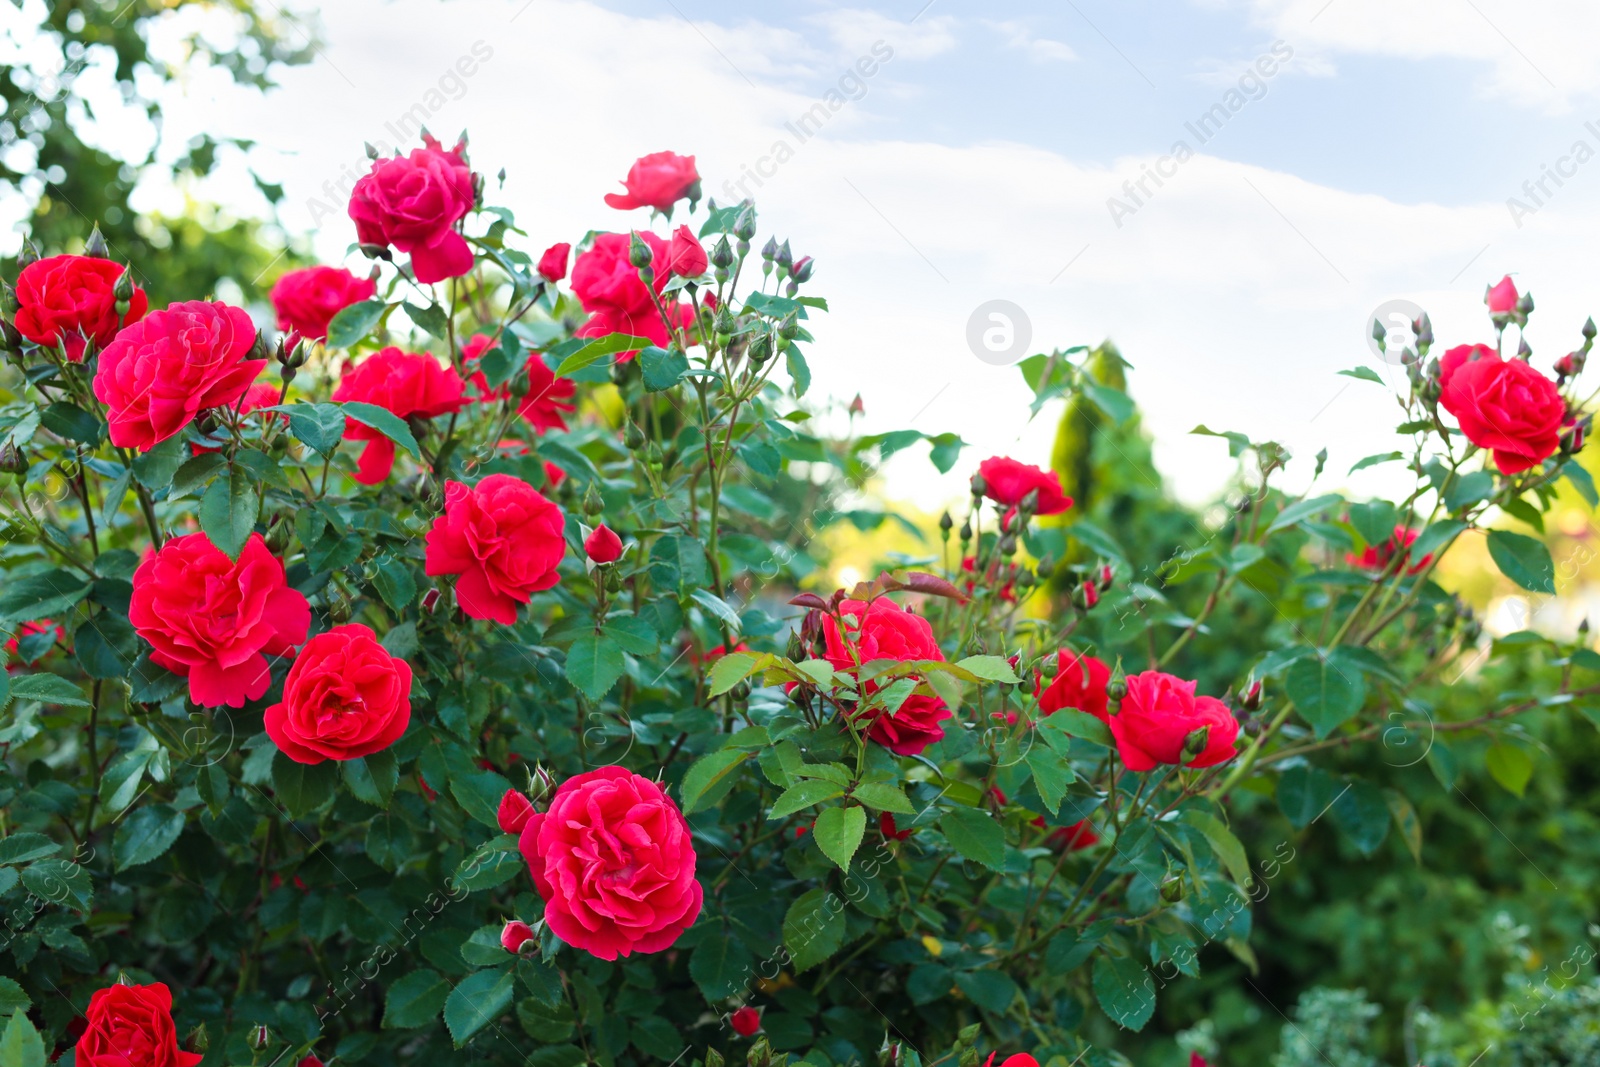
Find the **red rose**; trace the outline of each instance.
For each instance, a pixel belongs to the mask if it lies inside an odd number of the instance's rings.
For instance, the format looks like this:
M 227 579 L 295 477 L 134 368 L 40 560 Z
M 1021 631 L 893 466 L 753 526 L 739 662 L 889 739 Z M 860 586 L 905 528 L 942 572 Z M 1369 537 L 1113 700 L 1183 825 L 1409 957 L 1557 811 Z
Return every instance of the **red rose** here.
M 1382 572 L 1386 570 L 1397 552 L 1409 557 L 1409 549 L 1418 537 L 1419 531 L 1397 524 L 1390 539 L 1381 545 L 1368 545 L 1362 554 L 1347 553 L 1344 558 L 1348 564 L 1365 569 Z M 1428 566 L 1433 557 L 1429 554 L 1406 567 L 1408 574 L 1418 574 Z
M 190 696 L 198 705 L 239 707 L 265 694 L 271 682 L 266 656 L 284 656 L 305 640 L 310 623 L 310 608 L 305 596 L 287 586 L 284 568 L 259 534 L 251 534 L 234 562 L 202 532 L 173 538 L 158 551 L 147 555 L 133 575 L 129 619 L 138 634 L 152 646 L 151 659 L 162 667 L 188 677 Z
M 1023 1053 L 1017 1053 L 1008 1057 L 1002 1062 L 1001 1067 L 1039 1067 L 1037 1060 L 1029 1054 Z M 998 1053 L 994 1051 L 985 1062 L 984 1067 L 993 1067 L 994 1061 Z
M 279 330 L 295 332 L 310 339 L 326 340 L 329 322 L 338 312 L 349 306 L 372 298 L 376 291 L 376 281 L 370 278 L 360 278 L 342 267 L 316 266 L 288 272 L 279 278 L 270 292 L 270 298 L 275 310 Z
M 18 276 L 15 294 L 18 306 L 15 318 L 16 329 L 29 341 L 48 346 L 64 345 L 70 361 L 82 362 L 87 339 L 103 349 L 123 326 L 143 318 L 149 305 L 144 290 L 134 286 L 127 315 L 119 322 L 115 308 L 114 287 L 127 268 L 110 260 L 88 256 L 62 255 L 35 261 L 23 269 Z
M 536 936 L 533 930 L 527 923 L 517 920 L 511 920 L 504 925 L 501 935 L 501 944 L 506 951 L 513 954 L 519 953 L 522 945 Z
M 527 795 L 510 788 L 503 796 L 497 811 L 497 822 L 501 830 L 506 833 L 519 834 L 534 811 L 532 804 Z
M 579 256 L 573 269 L 571 285 L 583 308 L 593 317 L 577 331 L 577 336 L 594 337 L 620 333 L 649 338 L 656 346 L 666 346 L 670 335 L 651 293 L 629 260 L 630 235 L 606 233 L 597 235 L 591 247 Z M 653 253 L 654 289 L 658 296 L 672 275 L 667 268 L 668 244 L 653 232 L 642 231 L 638 234 Z M 674 304 L 675 298 L 670 295 L 663 301 L 677 324 L 693 314 L 692 306 Z M 617 358 L 631 358 L 631 352 Z
M 346 623 L 310 639 L 295 660 L 285 681 L 282 701 L 266 709 L 263 726 L 273 742 L 290 759 L 305 764 L 360 758 L 388 748 L 402 736 L 410 723 L 411 666 L 404 660 L 390 655 L 367 626 Z
M 719 644 L 702 654 L 695 652 L 692 646 L 688 651 L 688 658 L 691 664 L 698 665 L 713 663 L 730 652 L 724 644 Z M 736 653 L 749 651 L 748 645 L 743 642 L 737 642 L 732 651 Z
M 1053 846 L 1070 851 L 1075 851 L 1087 848 L 1099 842 L 1100 838 L 1093 828 L 1089 820 L 1085 819 L 1067 826 L 1057 828 L 1048 835 L 1046 839 Z
M 743 1006 L 734 1011 L 730 1018 L 730 1026 L 738 1034 L 745 1037 L 750 1037 L 757 1033 L 761 1027 L 760 1013 L 757 1009 L 747 1006 Z
M 680 225 L 674 232 L 667 253 L 666 269 L 674 274 L 690 278 L 697 278 L 704 274 L 708 267 L 708 258 L 704 250 L 687 225 Z
M 1036 675 L 1036 689 L 1040 709 L 1046 716 L 1064 708 L 1074 708 L 1088 713 L 1104 721 L 1109 721 L 1108 698 L 1106 688 L 1111 676 L 1111 668 L 1097 657 L 1080 655 L 1067 649 L 1060 649 L 1057 654 L 1057 676 L 1041 692 L 1037 689 L 1042 679 Z
M 1190 1058 L 1189 1067 L 1209 1067 L 1208 1061 L 1197 1052 L 1192 1052 Z
M 1484 346 L 1474 346 L 1471 352 L 1462 354 L 1462 347 L 1448 351 L 1441 363 L 1441 406 L 1455 416 L 1466 439 L 1491 452 L 1500 472 L 1511 475 L 1538 465 L 1559 448 L 1559 432 L 1567 413 L 1566 403 L 1554 383 L 1521 359 L 1506 361 Z
M 1072 506 L 1073 499 L 1063 494 L 1059 478 L 1055 473 L 1005 457 L 992 457 L 980 463 L 978 471 L 986 483 L 986 496 L 1007 508 L 1016 508 L 1031 490 L 1038 490 L 1038 504 L 1034 513 L 1038 515 L 1051 515 L 1063 512 Z
M 493 474 L 471 487 L 453 480 L 445 485 L 445 512 L 436 519 L 426 538 L 426 573 L 431 576 L 459 575 L 455 588 L 457 603 L 468 616 L 514 625 L 518 606 L 527 603 L 533 593 L 553 587 L 559 580 L 558 566 L 566 550 L 563 515 L 559 508 L 525 482 L 509 475 Z
M 899 830 L 893 814 L 886 812 L 881 812 L 879 818 L 879 831 L 886 840 L 904 840 L 910 837 L 915 831 L 911 829 L 905 830 Z
M 627 192 L 623 194 L 606 194 L 605 201 L 610 207 L 626 210 L 647 206 L 664 213 L 669 212 L 677 200 L 687 197 L 694 201 L 699 199 L 699 177 L 693 156 L 680 156 L 668 150 L 641 157 L 635 161 L 623 182 Z
M 845 635 L 831 615 L 824 618 L 825 659 L 839 672 L 854 673 L 857 664 L 884 658 L 904 661 L 945 660 L 927 620 L 883 597 L 869 603 L 847 599 L 841 605 L 841 613 L 859 620 L 854 635 Z M 915 755 L 944 737 L 944 729 L 938 724 L 953 714 L 936 696 L 912 694 L 893 715 L 869 712 L 873 717 L 867 732 L 868 737 L 899 755 Z M 865 693 L 876 692 L 878 684 L 870 681 L 865 684 Z
M 331 398 L 335 402 L 356 401 L 374 404 L 404 419 L 414 415 L 429 418 L 458 410 L 465 403 L 463 384 L 459 377 L 440 365 L 431 354 L 411 354 L 391 346 L 373 354 L 345 371 Z M 367 443 L 358 461 L 356 480 L 363 484 L 377 484 L 387 478 L 392 469 L 396 451 L 394 442 L 377 430 L 347 418 L 344 435 L 347 440 L 363 440 Z
M 455 227 L 475 203 L 472 173 L 463 156 L 464 143 L 447 152 L 435 138 L 424 134 L 425 147 L 412 150 L 409 156 L 375 160 L 369 173 L 356 182 L 347 211 L 356 224 L 358 239 L 365 244 L 392 246 L 409 255 L 417 282 L 425 284 L 467 274 L 474 260 L 470 247 Z
M 537 271 L 547 282 L 554 283 L 560 281 L 566 276 L 571 244 L 564 242 L 552 245 L 544 252 L 538 262 Z
M 545 907 L 545 918 L 551 930 L 565 942 L 604 960 L 667 949 L 698 918 L 703 890 L 695 878 L 696 860 L 688 825 L 676 803 L 653 781 L 617 766 L 607 766 L 568 779 L 556 790 L 548 813 L 534 813 L 521 833 L 520 848 Z
M 1508 316 L 1515 310 L 1519 297 L 1516 286 L 1508 276 L 1504 276 L 1500 282 L 1486 290 L 1485 303 L 1492 316 Z
M 172 1017 L 172 995 L 166 984 L 126 985 L 119 983 L 92 993 L 87 1010 L 87 1026 L 76 1045 L 74 1062 L 79 1067 L 193 1067 L 203 1059 L 202 1054 L 182 1051 L 178 1046 L 176 1030 Z
M 608 564 L 616 561 L 622 554 L 622 543 L 617 534 L 602 523 L 592 531 L 584 543 L 585 550 L 590 560 L 597 564 Z
M 116 447 L 131 447 L 144 452 L 181 431 L 203 409 L 235 404 L 269 361 L 249 358 L 258 336 L 247 312 L 225 304 L 195 301 L 173 304 L 122 329 L 101 354 L 93 386 L 94 395 L 109 407 L 109 437 Z
M 1154 670 L 1126 677 L 1127 692 L 1109 723 L 1124 764 L 1132 771 L 1150 771 L 1160 764 L 1178 764 L 1200 768 L 1218 765 L 1232 759 L 1240 725 L 1220 699 L 1195 695 L 1196 683 Z M 1201 744 L 1198 752 L 1185 762 L 1184 749 L 1200 730 L 1205 734 L 1192 743 Z

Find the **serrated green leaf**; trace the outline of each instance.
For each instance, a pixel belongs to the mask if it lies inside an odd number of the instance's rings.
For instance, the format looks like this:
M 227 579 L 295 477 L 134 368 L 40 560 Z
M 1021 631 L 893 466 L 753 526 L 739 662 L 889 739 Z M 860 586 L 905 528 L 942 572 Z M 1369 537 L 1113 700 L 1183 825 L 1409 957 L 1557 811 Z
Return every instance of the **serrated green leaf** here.
M 502 970 L 483 970 L 467 976 L 449 993 L 444 1005 L 444 1018 L 455 1048 L 461 1048 L 480 1030 L 490 1023 L 510 1005 L 514 989 L 514 975 L 510 967 Z
M 120 872 L 152 861 L 164 854 L 181 835 L 185 821 L 184 813 L 176 811 L 165 805 L 153 805 L 139 808 L 118 822 L 113 839 L 113 856 L 116 870 Z
M 915 814 L 915 810 L 911 803 L 900 788 L 886 783 L 864 783 L 855 787 L 851 794 L 860 802 L 880 811 L 886 811 L 899 814 Z
M 347 306 L 334 315 L 328 324 L 327 345 L 333 348 L 349 348 L 370 334 L 383 316 L 387 306 L 382 300 L 369 300 Z
M 449 985 L 437 972 L 430 969 L 421 969 L 405 975 L 389 986 L 386 995 L 382 1027 L 386 1029 L 411 1029 L 427 1025 L 439 1015 L 451 990 Z
M 1554 565 L 1548 549 L 1544 543 L 1531 537 L 1502 530 L 1493 530 L 1488 535 L 1487 542 L 1490 555 L 1502 574 L 1521 587 L 1532 592 L 1555 594 Z
M 800 782 L 780 795 L 769 813 L 769 818 L 774 820 L 783 818 L 809 807 L 828 801 L 843 795 L 844 789 L 839 784 L 823 779 L 808 779 Z
M 1124 1028 L 1140 1032 L 1152 1017 L 1156 1001 L 1155 986 L 1146 969 L 1137 959 L 1102 954 L 1094 962 L 1092 984 L 1097 1001 L 1110 1020 Z
M 848 871 L 851 860 L 859 847 L 864 835 L 866 823 L 866 810 L 859 806 L 846 808 L 832 807 L 824 809 L 818 817 L 813 831 L 817 845 L 842 871 Z
M 736 769 L 754 754 L 749 750 L 726 748 L 708 754 L 695 761 L 686 773 L 679 789 L 682 810 L 686 815 L 713 805 L 731 789 Z
M 960 807 L 946 810 L 939 820 L 939 827 L 951 845 L 962 856 L 996 871 L 1003 869 L 1005 856 L 1005 836 L 1002 827 L 986 812 L 976 808 Z

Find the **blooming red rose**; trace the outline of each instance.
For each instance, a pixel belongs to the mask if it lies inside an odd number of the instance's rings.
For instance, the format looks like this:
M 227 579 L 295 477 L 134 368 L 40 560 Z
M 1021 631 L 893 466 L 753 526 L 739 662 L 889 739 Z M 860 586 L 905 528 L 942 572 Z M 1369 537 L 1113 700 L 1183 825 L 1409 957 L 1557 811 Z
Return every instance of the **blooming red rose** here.
M 622 543 L 617 534 L 603 523 L 592 531 L 584 543 L 585 550 L 590 560 L 597 564 L 608 564 L 616 561 L 622 554 Z
M 592 337 L 620 333 L 649 338 L 657 346 L 667 346 L 670 334 L 650 291 L 629 259 L 630 235 L 606 233 L 597 235 L 591 247 L 578 257 L 573 269 L 571 285 L 582 306 L 593 317 L 577 331 L 577 336 Z M 639 236 L 653 253 L 654 291 L 659 296 L 672 275 L 667 268 L 668 244 L 650 231 L 640 231 Z M 676 324 L 686 323 L 693 314 L 692 306 L 674 303 L 675 298 L 669 293 L 662 301 Z M 618 359 L 631 358 L 632 353 L 624 353 Z
M 1511 475 L 1538 465 L 1559 448 L 1559 433 L 1568 410 L 1556 384 L 1521 359 L 1506 361 L 1484 346 L 1475 346 L 1463 354 L 1463 346 L 1448 351 L 1441 363 L 1441 405 L 1456 418 L 1465 437 L 1474 444 L 1491 452 L 1500 472 Z
M 743 1006 L 734 1011 L 730 1018 L 730 1025 L 735 1032 L 744 1037 L 750 1037 L 757 1033 L 761 1027 L 760 1013 L 757 1009 L 747 1006 Z
M 87 340 L 102 348 L 109 343 L 121 327 L 143 318 L 149 304 L 144 290 L 134 286 L 127 314 L 119 321 L 115 308 L 114 286 L 127 268 L 110 260 L 89 256 L 63 255 L 37 260 L 23 269 L 17 278 L 15 327 L 26 339 L 50 347 L 64 345 L 68 359 L 77 363 L 83 359 Z
M 95 991 L 89 1000 L 86 1028 L 76 1043 L 74 1063 L 79 1067 L 193 1067 L 203 1059 L 202 1054 L 182 1051 L 179 1047 L 172 1015 L 172 995 L 165 983 L 138 985 L 120 983 Z
M 666 269 L 674 274 L 690 278 L 697 278 L 705 273 L 709 265 L 706 253 L 687 225 L 680 225 L 674 232 L 668 247 Z
M 1051 515 L 1066 511 L 1074 501 L 1063 493 L 1057 474 L 1005 457 L 991 457 L 980 464 L 978 472 L 986 482 L 986 496 L 1007 508 L 1016 508 L 1031 490 L 1038 490 L 1037 515 Z
M 635 161 L 624 180 L 625 194 L 606 194 L 605 201 L 610 207 L 626 210 L 647 206 L 664 213 L 669 212 L 677 201 L 685 197 L 698 201 L 700 179 L 693 156 L 682 156 L 664 150 L 641 157 Z
M 173 304 L 122 329 L 101 354 L 93 384 L 94 395 L 109 407 L 109 437 L 116 447 L 131 447 L 144 452 L 181 431 L 203 409 L 235 404 L 269 361 L 249 358 L 258 336 L 247 312 L 225 304 L 195 301 Z
M 1000 1067 L 1039 1067 L 1037 1060 L 1029 1054 L 1023 1053 L 1018 1053 L 1007 1057 L 1002 1063 Z M 984 1067 L 993 1067 L 994 1061 L 998 1053 L 993 1051 L 985 1062 Z
M 1046 716 L 1064 708 L 1074 708 L 1088 713 L 1104 721 L 1109 721 L 1107 686 L 1111 676 L 1111 668 L 1098 658 L 1079 654 L 1067 649 L 1060 649 L 1057 654 L 1057 674 L 1050 684 L 1039 691 L 1042 678 L 1036 675 L 1036 690 L 1040 709 Z
M 1396 553 L 1409 557 L 1409 549 L 1418 537 L 1419 531 L 1397 524 L 1390 539 L 1380 545 L 1368 545 L 1362 554 L 1347 553 L 1344 558 L 1349 565 L 1380 572 L 1387 570 Z M 1418 574 L 1428 566 L 1433 557 L 1429 553 L 1421 559 L 1407 565 L 1407 574 Z
M 855 618 L 858 624 L 854 633 L 844 633 L 831 615 L 823 618 L 825 659 L 839 672 L 853 673 L 857 665 L 881 658 L 908 661 L 945 659 L 927 620 L 882 597 L 869 603 L 848 599 L 840 605 L 841 614 Z M 953 715 L 941 699 L 932 695 L 912 694 L 893 715 L 871 710 L 867 736 L 899 755 L 916 755 L 945 736 L 940 723 Z M 877 691 L 878 684 L 869 680 L 864 686 L 867 694 Z
M 373 354 L 345 371 L 331 398 L 334 402 L 355 401 L 375 404 L 403 419 L 414 415 L 429 418 L 458 410 L 465 403 L 463 383 L 456 375 L 440 365 L 431 354 L 412 354 L 391 346 Z M 358 462 L 356 480 L 363 484 L 376 484 L 388 477 L 393 465 L 396 451 L 394 442 L 379 431 L 347 418 L 344 437 L 367 442 Z
M 551 930 L 565 942 L 602 959 L 661 951 L 671 946 L 699 915 L 703 890 L 695 878 L 696 860 L 688 825 L 676 803 L 653 781 L 617 766 L 607 766 L 568 779 L 555 791 L 548 813 L 534 813 L 521 833 L 520 848 L 545 907 L 545 918 Z
M 1519 297 L 1516 286 L 1508 276 L 1504 276 L 1501 281 L 1488 289 L 1485 296 L 1485 304 L 1492 315 L 1501 316 L 1508 316 L 1515 310 Z
M 513 954 L 519 953 L 522 945 L 536 936 L 533 930 L 527 923 L 517 920 L 511 920 L 504 925 L 501 935 L 501 944 L 506 951 Z
M 326 340 L 329 321 L 344 308 L 373 297 L 376 291 L 376 281 L 370 278 L 360 278 L 343 268 L 327 266 L 316 266 L 288 272 L 279 278 L 270 292 L 270 298 L 275 310 L 279 329 L 294 332 L 311 339 Z
M 534 811 L 531 801 L 526 795 L 514 789 L 508 789 L 502 798 L 497 811 L 497 822 L 502 832 L 515 834 L 521 832 Z
M 552 283 L 560 281 L 566 276 L 571 245 L 565 241 L 551 246 L 542 254 L 537 266 L 538 273 L 547 281 Z
M 310 623 L 310 607 L 304 595 L 287 586 L 284 568 L 259 534 L 251 534 L 235 562 L 200 532 L 169 539 L 158 552 L 149 553 L 133 575 L 129 619 L 137 633 L 152 646 L 151 659 L 157 664 L 189 679 L 190 697 L 199 705 L 239 707 L 263 695 L 271 683 L 266 656 L 284 656 L 305 640 Z
M 425 147 L 412 150 L 409 156 L 374 160 L 370 171 L 355 184 L 347 211 L 356 224 L 358 239 L 365 244 L 392 246 L 409 255 L 416 281 L 425 284 L 469 273 L 474 261 L 470 247 L 454 227 L 474 205 L 473 175 L 464 158 L 464 143 L 446 152 L 435 138 L 424 134 Z
M 5 651 L 11 656 L 17 656 L 19 649 L 19 641 L 32 635 L 54 632 L 53 642 L 64 642 L 67 636 L 61 625 L 48 618 L 42 618 L 38 620 L 23 622 L 5 643 Z M 15 670 L 17 665 L 8 663 L 7 672 Z
M 558 507 L 525 482 L 507 474 L 493 474 L 471 487 L 453 480 L 445 485 L 445 512 L 436 519 L 426 538 L 426 573 L 431 576 L 458 575 L 455 590 L 458 605 L 468 616 L 512 625 L 516 622 L 518 605 L 526 604 L 533 593 L 553 587 L 559 580 L 558 566 L 566 550 L 563 515 Z
M 388 748 L 403 735 L 409 724 L 412 671 L 407 661 L 391 655 L 367 626 L 347 623 L 311 638 L 296 658 L 285 681 L 282 701 L 267 708 L 264 718 L 265 731 L 281 751 L 292 760 L 305 764 L 360 758 Z
M 1132 771 L 1148 771 L 1160 764 L 1177 764 L 1200 768 L 1218 765 L 1233 758 L 1239 725 L 1225 705 L 1215 698 L 1195 695 L 1196 684 L 1155 670 L 1126 677 L 1127 692 L 1109 723 L 1124 764 Z M 1186 760 L 1184 754 L 1185 747 L 1198 731 L 1204 731 L 1199 752 Z

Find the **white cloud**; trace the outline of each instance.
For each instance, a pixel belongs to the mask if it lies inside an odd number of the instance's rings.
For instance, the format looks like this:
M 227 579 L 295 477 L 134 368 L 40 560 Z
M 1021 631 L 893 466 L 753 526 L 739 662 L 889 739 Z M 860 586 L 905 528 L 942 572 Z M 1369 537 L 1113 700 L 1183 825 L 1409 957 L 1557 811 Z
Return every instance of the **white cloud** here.
M 884 41 L 894 48 L 897 56 L 914 60 L 930 59 L 951 51 L 956 47 L 955 19 L 949 16 L 926 16 L 911 24 L 867 9 L 833 9 L 807 16 L 805 21 L 823 28 L 840 51 L 851 57 L 868 52 L 876 41 Z
M 1077 60 L 1078 56 L 1071 47 L 1062 42 L 1051 39 L 1034 37 L 1032 30 L 1020 21 L 1013 20 L 1001 21 L 984 20 L 984 24 L 1006 38 L 1006 46 L 1024 52 L 1033 62 L 1056 62 Z

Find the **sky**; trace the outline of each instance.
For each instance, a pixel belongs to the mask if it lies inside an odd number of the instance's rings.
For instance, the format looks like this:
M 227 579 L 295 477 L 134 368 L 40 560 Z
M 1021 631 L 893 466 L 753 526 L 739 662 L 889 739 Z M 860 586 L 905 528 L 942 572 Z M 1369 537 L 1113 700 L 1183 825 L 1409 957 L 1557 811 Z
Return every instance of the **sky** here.
M 1399 384 L 1399 369 L 1377 360 L 1365 342 L 1373 309 L 1396 298 L 1427 308 L 1442 345 L 1493 339 L 1481 302 L 1485 287 L 1508 272 L 1538 303 L 1527 337 L 1542 368 L 1578 344 L 1581 323 L 1600 306 L 1600 262 L 1589 252 L 1600 228 L 1600 85 L 1600 52 L 1581 46 L 1600 31 L 1600 6 L 1578 0 L 1162 0 L 1025 0 L 1013 3 L 907 0 L 842 4 L 696 0 L 341 0 L 321 6 L 319 57 L 263 99 L 230 89 L 216 72 L 190 70 L 167 109 L 172 143 L 203 129 L 256 142 L 204 192 L 256 210 L 245 164 L 289 191 L 283 219 L 329 262 L 343 260 L 354 232 L 342 209 L 349 184 L 365 167 L 363 141 L 398 141 L 390 127 L 420 106 L 441 138 L 468 129 L 474 166 L 508 173 L 502 194 L 537 250 L 595 229 L 647 225 L 646 213 L 618 213 L 602 204 L 637 155 L 667 149 L 696 156 L 708 196 L 755 195 L 764 228 L 818 261 L 811 291 L 830 299 L 810 354 L 818 394 L 863 398 L 869 428 L 959 432 L 975 446 L 952 476 L 940 480 L 918 450 L 890 463 L 884 492 L 929 507 L 962 494 L 969 467 L 991 452 L 1047 463 L 1054 411 L 1026 422 L 1027 393 L 1015 369 L 983 361 L 967 341 L 973 312 L 989 301 L 1006 300 L 1026 316 L 1032 351 L 1113 340 L 1133 366 L 1129 385 L 1156 440 L 1156 461 L 1180 496 L 1198 503 L 1221 491 L 1237 470 L 1222 441 L 1188 434 L 1197 423 L 1285 443 L 1294 452 L 1287 483 L 1304 486 L 1319 448 L 1331 453 L 1322 488 L 1372 494 L 1387 487 L 1382 468 L 1344 475 L 1360 457 L 1394 448 L 1398 409 L 1388 387 L 1336 375 L 1363 364 Z M 170 189 L 142 193 L 151 206 L 177 207 Z

